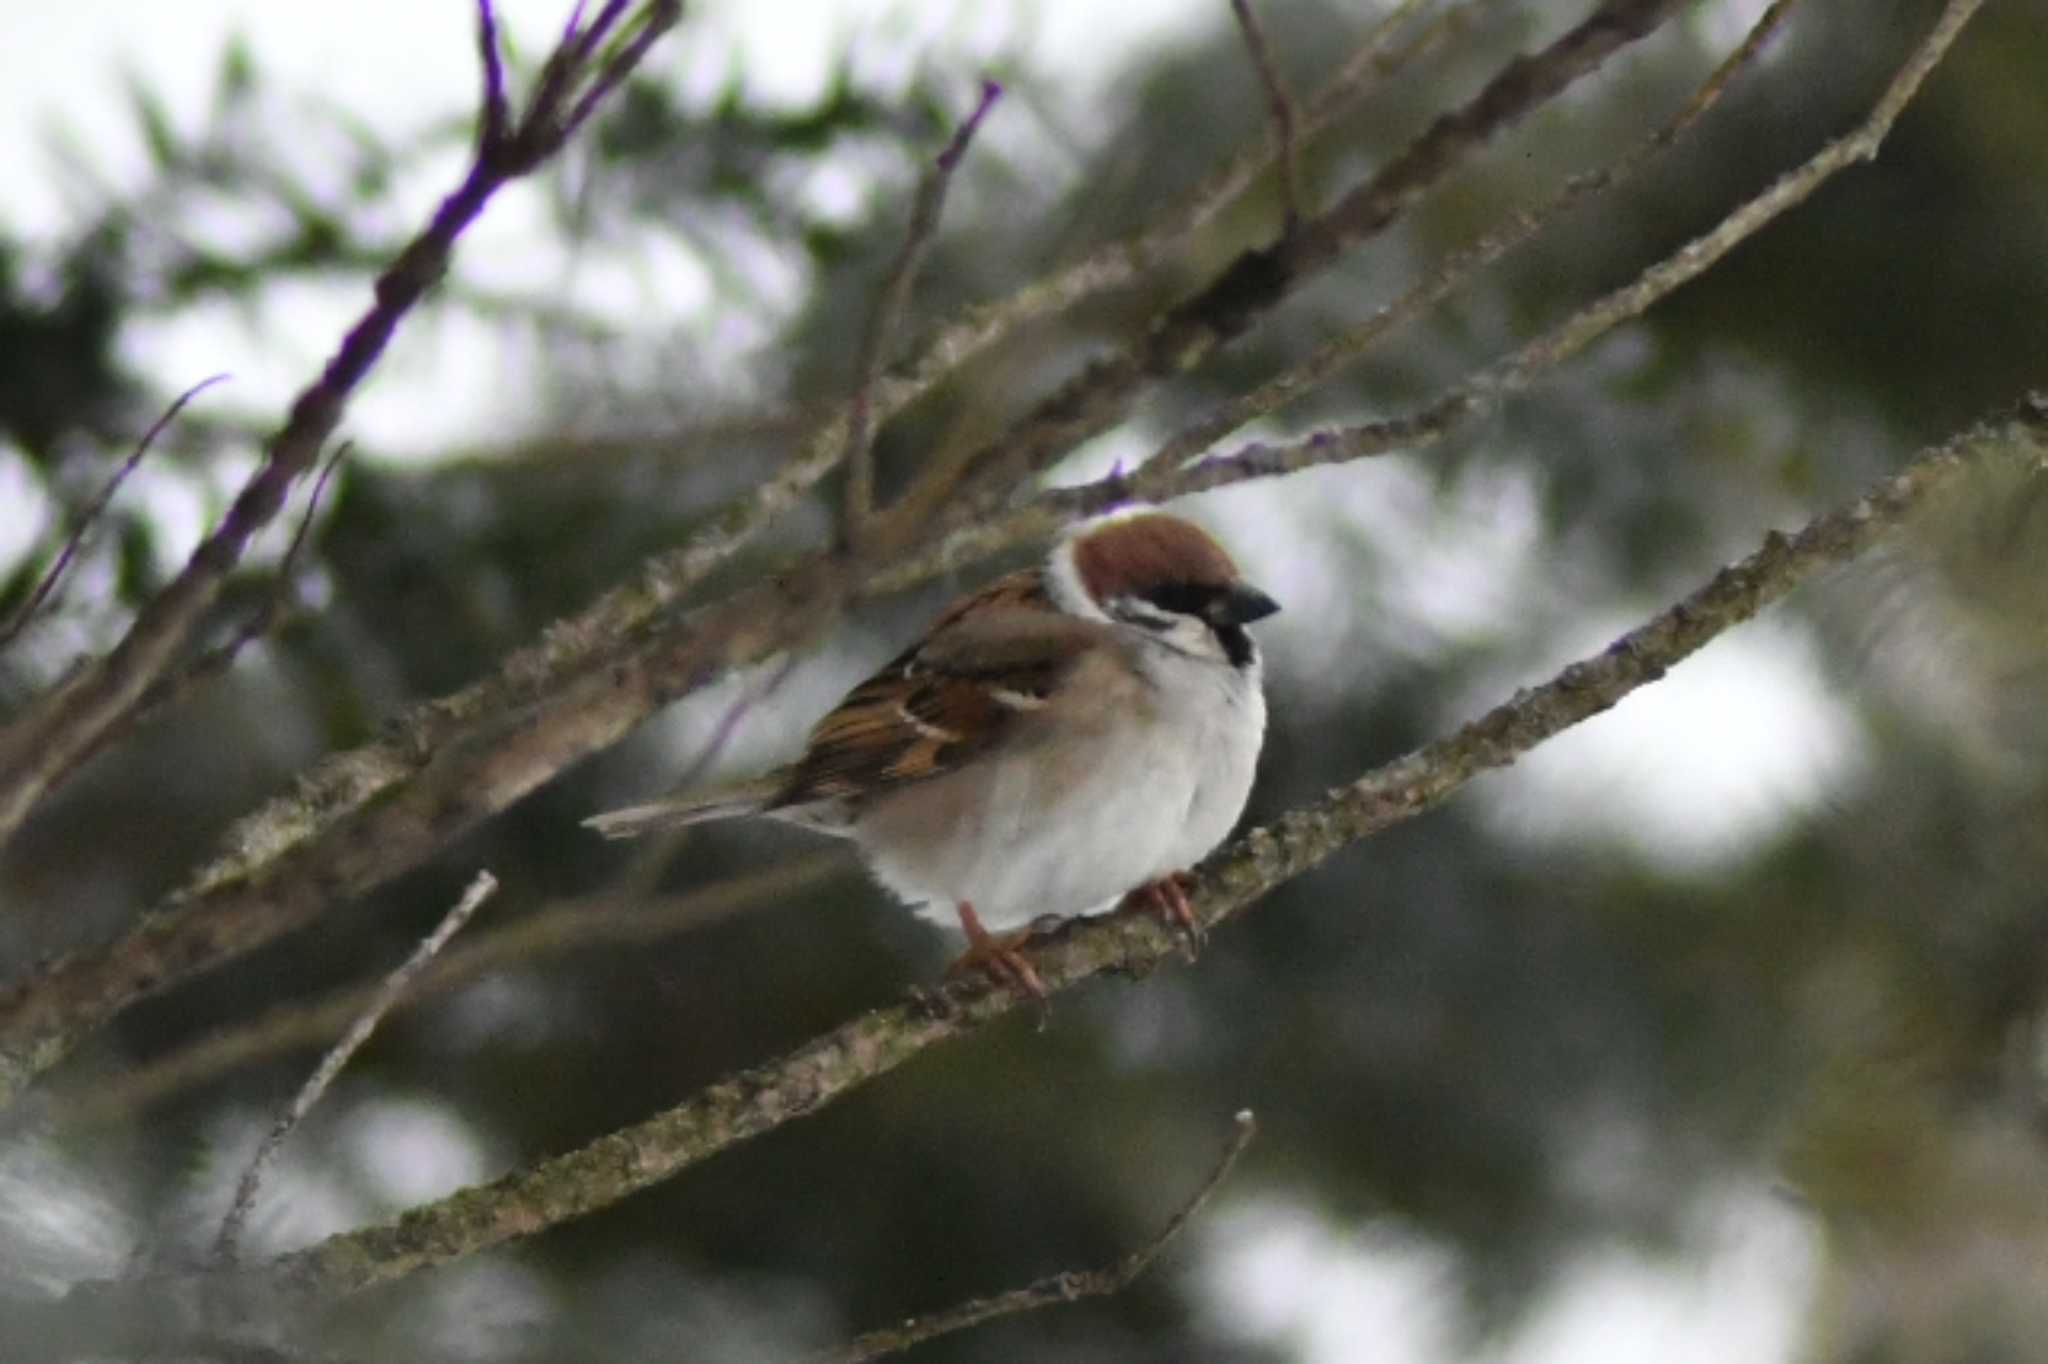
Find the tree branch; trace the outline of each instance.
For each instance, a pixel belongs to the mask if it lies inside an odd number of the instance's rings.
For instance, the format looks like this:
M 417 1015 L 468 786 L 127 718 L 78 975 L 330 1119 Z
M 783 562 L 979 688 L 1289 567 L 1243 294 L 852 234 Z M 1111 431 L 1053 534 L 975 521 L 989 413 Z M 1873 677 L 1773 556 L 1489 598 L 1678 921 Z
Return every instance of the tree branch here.
M 1539 52 L 1514 57 L 1462 106 L 1439 117 L 1420 137 L 1328 209 L 1266 247 L 1244 251 L 1204 289 L 1177 305 L 1119 352 L 1096 361 L 1044 399 L 1007 433 L 965 461 L 960 478 L 972 494 L 947 516 L 950 525 L 970 524 L 992 512 L 1025 477 L 1041 473 L 1073 446 L 1100 434 L 1126 415 L 1139 392 L 1150 383 L 1192 370 L 1248 329 L 1315 274 L 1385 230 L 1456 167 L 1627 46 L 1645 37 L 1674 16 L 1686 0 L 1606 0 L 1592 15 Z
M 1297 114 L 1283 78 L 1275 65 L 1264 30 L 1249 0 L 1230 0 L 1231 8 L 1268 105 L 1275 159 L 1278 168 L 1283 209 L 1283 236 L 1293 230 L 1301 217 L 1296 144 Z
M 1188 1201 L 1146 1243 L 1113 1264 L 1089 1271 L 1065 1271 L 1042 1278 L 1024 1287 L 988 1297 L 972 1299 L 945 1310 L 863 1334 L 840 1349 L 814 1356 L 813 1364 L 862 1364 L 901 1352 L 922 1343 L 1002 1317 L 1063 1303 L 1120 1293 L 1141 1277 L 1161 1252 L 1205 1206 L 1232 1171 L 1258 1131 L 1254 1115 L 1248 1108 L 1235 1115 L 1233 1134 L 1214 1168 Z
M 223 642 L 163 674 L 147 687 L 132 709 L 114 725 L 102 731 L 77 759 L 78 764 L 86 761 L 134 727 L 178 705 L 197 688 L 227 672 L 248 645 L 280 628 L 295 604 L 297 568 L 328 482 L 352 447 L 345 441 L 338 443 L 317 474 L 292 537 L 258 608 Z
M 856 551 L 866 547 L 868 525 L 874 510 L 874 493 L 872 400 L 890 347 L 906 311 L 914 281 L 937 230 L 953 174 L 986 115 L 1003 92 L 999 83 L 984 77 L 978 104 L 919 178 L 903 243 L 888 272 L 858 350 L 856 387 L 848 405 L 843 459 L 848 469 L 841 531 L 843 544 Z
M 1872 159 L 1894 122 L 1983 0 L 1952 0 L 1858 128 L 1834 141 L 1723 218 L 1715 227 L 1644 270 L 1635 280 L 1579 310 L 1558 325 L 1410 414 L 1320 431 L 1292 443 L 1255 442 L 1189 465 L 1178 461 L 1242 409 L 1236 403 L 1169 440 L 1134 473 L 1119 472 L 1089 484 L 1051 490 L 1012 512 L 953 531 L 924 553 L 904 560 L 876 578 L 872 591 L 895 590 L 1022 542 L 1040 540 L 1070 522 L 1133 501 L 1156 502 L 1337 463 L 1427 447 L 1493 410 L 1494 406 L 1713 266 L 1736 246 L 1812 195 L 1826 180 L 1859 160 Z M 1646 159 L 1689 124 L 1702 102 L 1717 99 L 1738 59 L 1746 60 L 1775 29 L 1794 0 L 1779 0 L 1674 121 L 1611 168 L 1579 178 L 1558 197 L 1580 199 Z M 1256 391 L 1257 399 L 1277 406 L 1304 391 L 1308 376 L 1325 379 L 1337 369 L 1335 354 L 1359 343 L 1345 336 Z M 1359 333 L 1381 333 L 1387 309 L 1363 323 Z M 1520 224 L 1512 224 L 1499 239 L 1504 249 L 1516 239 Z M 1535 212 L 1546 220 L 1563 205 L 1555 200 Z M 1405 300 L 1396 300 L 1389 310 L 1405 313 Z M 1483 241 L 1467 253 L 1490 250 Z
M 506 126 L 502 101 L 490 97 L 488 85 L 503 78 L 494 63 L 486 63 L 487 88 L 476 154 L 463 181 L 441 203 L 428 223 L 374 283 L 374 302 L 349 330 L 317 379 L 298 395 L 283 425 L 268 443 L 265 459 L 178 575 L 148 602 L 115 647 L 38 698 L 0 732 L 0 843 L 4 843 L 53 786 L 105 732 L 127 715 L 172 661 L 215 598 L 252 537 L 278 514 L 293 483 L 315 465 L 354 393 L 375 366 L 399 324 L 445 272 L 456 242 L 501 187 L 529 173 L 557 151 L 592 107 L 589 97 L 611 88 L 680 14 L 680 0 L 646 0 L 635 38 L 593 72 L 582 47 L 572 61 L 559 48 L 549 63 L 562 77 L 554 86 L 545 81 L 516 124 Z M 480 8 L 480 31 L 493 28 L 490 6 Z M 563 106 L 582 83 L 589 87 L 573 109 Z
M 98 522 L 114 495 L 148 453 L 156 440 L 186 406 L 204 390 L 228 379 L 225 373 L 203 379 L 180 394 L 145 432 L 130 453 L 87 504 L 50 565 L 31 593 L 0 631 L 0 648 L 10 644 L 27 627 L 50 598 L 91 528 Z
M 810 889 L 849 868 L 845 856 L 823 852 L 686 892 L 651 896 L 642 877 L 566 899 L 480 935 L 436 960 L 398 1003 L 403 1008 L 533 958 L 598 948 L 658 942 L 700 926 Z M 368 983 L 281 1005 L 254 1019 L 214 1031 L 124 1071 L 51 1094 L 46 1116 L 58 1127 L 98 1125 L 132 1119 L 142 1109 L 236 1069 L 332 1039 L 367 1008 L 376 986 Z M 649 842 L 647 867 L 657 871 L 670 860 L 659 840 Z
M 269 805 L 236 828 L 229 851 L 117 943 L 60 959 L 0 995 L 0 1104 L 66 1053 L 76 1039 L 139 997 L 259 945 L 399 873 L 454 836 L 526 794 L 571 762 L 620 738 L 651 711 L 738 667 L 798 644 L 822 629 L 848 597 L 890 591 L 1141 492 L 1159 498 L 1430 441 L 1539 371 L 1530 357 L 1556 364 L 1597 336 L 1577 318 L 1418 414 L 1277 448 L 1258 446 L 1181 470 L 1160 469 L 1045 496 L 1020 511 L 945 537 L 902 538 L 904 553 L 893 568 L 827 554 L 809 557 L 697 613 L 653 624 L 677 595 L 671 556 L 651 561 L 641 578 L 512 656 L 495 676 L 412 712 L 401 737 L 338 756 L 314 770 L 297 794 Z M 1281 247 L 1312 237 L 1328 240 L 1331 220 L 1396 212 L 1422 169 L 1396 170 L 1417 161 L 1434 167 L 1489 124 L 1477 111 L 1507 119 L 1539 90 L 1554 92 L 1570 82 L 1560 70 L 1583 71 L 1623 38 L 1598 32 L 1607 8 L 1538 57 L 1517 58 L 1467 108 L 1440 121 L 1407 153 Z M 1955 0 L 1879 106 L 1885 128 L 1981 0 Z M 1649 272 L 1666 293 L 1769 220 L 1744 208 L 1739 227 L 1716 229 L 1711 256 L 1695 242 Z M 681 567 L 707 572 L 747 529 L 759 503 L 736 508 L 740 525 L 715 529 L 681 554 Z M 1795 171 L 1771 191 L 1797 180 L 1774 211 L 1791 207 L 1849 159 L 1825 154 L 1826 172 Z M 1604 300 L 1596 306 L 1607 327 L 1624 317 Z M 1644 7 L 1626 4 L 1617 11 L 1644 23 Z M 1197 298 L 1214 298 L 1241 264 Z
M 1331 378 L 1380 341 L 1435 307 L 1476 275 L 1574 209 L 1632 178 L 1691 131 L 1717 103 L 1737 74 L 1751 64 L 1790 15 L 1798 0 L 1776 0 L 1732 53 L 1716 68 L 1675 116 L 1608 165 L 1571 176 L 1558 191 L 1543 203 L 1514 212 L 1506 221 L 1450 255 L 1418 283 L 1351 328 L 1323 343 L 1308 357 L 1251 390 L 1222 403 L 1213 413 L 1183 429 L 1141 462 L 1139 468 L 1157 467 L 1160 478 L 1184 465 L 1228 434 L 1295 401 Z M 1655 298 L 1643 299 L 1645 310 Z
M 460 898 L 412 954 L 385 978 L 336 1044 L 327 1053 L 263 1139 L 241 1175 L 213 1245 L 213 1257 L 219 1265 L 232 1266 L 238 1262 L 241 1232 L 266 1174 L 282 1145 L 318 1104 L 345 1067 L 419 975 L 499 887 L 489 871 L 480 871 Z
M 83 1285 L 73 1294 L 96 1320 L 132 1322 L 153 1293 L 181 1302 L 200 1292 L 222 1294 L 257 1318 L 318 1297 L 350 1293 L 595 1212 L 746 1140 L 813 1112 L 942 1042 L 971 1033 L 1019 1005 L 1012 991 L 965 978 L 852 1020 L 771 1062 L 717 1082 L 669 1110 L 568 1153 L 413 1209 L 389 1223 L 349 1232 L 232 1276 L 164 1275 L 152 1280 Z M 1563 730 L 1602 712 L 1808 579 L 1863 552 L 1937 495 L 1992 458 L 2020 458 L 2048 466 L 2048 388 L 1928 451 L 1854 501 L 1815 518 L 1793 536 L 1771 531 L 1759 549 L 1595 655 L 1579 660 L 1457 730 L 1232 841 L 1195 869 L 1190 896 L 1201 925 L 1212 929 L 1271 891 L 1353 844 L 1435 807 L 1479 773 L 1504 766 Z M 1071 921 L 1025 949 L 1040 977 L 1055 992 L 1107 971 L 1144 975 L 1179 952 L 1178 934 L 1146 915 L 1109 915 Z

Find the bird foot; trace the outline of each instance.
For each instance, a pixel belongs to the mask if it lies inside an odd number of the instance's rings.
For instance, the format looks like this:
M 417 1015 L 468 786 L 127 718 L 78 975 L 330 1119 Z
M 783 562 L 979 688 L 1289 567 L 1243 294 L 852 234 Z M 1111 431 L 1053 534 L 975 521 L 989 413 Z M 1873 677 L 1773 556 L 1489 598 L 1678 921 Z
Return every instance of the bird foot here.
M 1194 911 L 1188 895 L 1194 879 L 1188 872 L 1174 872 L 1138 887 L 1127 894 L 1119 909 L 1123 912 L 1148 913 L 1156 916 L 1171 930 L 1181 934 L 1187 959 L 1192 962 L 1206 939 L 1206 931 Z
M 962 901 L 957 907 L 958 918 L 969 945 L 947 968 L 946 975 L 951 978 L 977 969 L 1022 1001 L 1044 1004 L 1050 993 L 1028 959 L 1019 949 L 1035 935 L 1035 926 L 1014 933 L 992 934 L 984 927 L 971 904 Z

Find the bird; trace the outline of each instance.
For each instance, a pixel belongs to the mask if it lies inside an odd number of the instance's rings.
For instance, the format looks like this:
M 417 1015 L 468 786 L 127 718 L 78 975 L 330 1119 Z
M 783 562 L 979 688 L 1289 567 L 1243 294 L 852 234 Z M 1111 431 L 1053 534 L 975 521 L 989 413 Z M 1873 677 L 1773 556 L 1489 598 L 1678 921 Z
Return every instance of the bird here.
M 756 778 L 595 815 L 583 822 L 611 839 L 742 816 L 765 816 L 854 841 L 881 885 L 936 923 L 952 915 L 968 942 L 948 974 L 977 969 L 1021 996 L 1046 997 L 1046 988 L 1020 947 L 1051 922 L 1124 905 L 1151 909 L 1198 940 L 1201 931 L 1187 898 L 1187 870 L 1226 838 L 1249 799 L 1266 724 L 1261 652 L 1246 627 L 1281 609 L 1271 596 L 1246 581 L 1222 544 L 1194 522 L 1149 506 L 1083 521 L 1055 544 L 1041 566 L 1010 573 L 947 607 L 923 636 L 850 692 L 811 729 L 800 757 Z

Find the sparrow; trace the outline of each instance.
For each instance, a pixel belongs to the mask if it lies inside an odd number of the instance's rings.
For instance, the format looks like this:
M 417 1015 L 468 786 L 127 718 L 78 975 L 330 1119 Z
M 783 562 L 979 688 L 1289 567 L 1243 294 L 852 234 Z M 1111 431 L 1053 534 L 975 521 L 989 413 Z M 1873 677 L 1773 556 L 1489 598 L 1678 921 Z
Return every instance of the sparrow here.
M 811 731 L 801 757 L 756 779 L 597 815 L 584 823 L 617 839 L 711 820 L 762 815 L 852 840 L 884 887 L 938 923 L 953 914 L 969 944 L 950 972 L 977 968 L 1018 993 L 1044 998 L 1045 986 L 1018 948 L 1047 922 L 1125 904 L 1154 909 L 1196 938 L 1200 929 L 1185 895 L 1185 871 L 1224 839 L 1246 806 L 1266 725 L 1260 652 L 1245 626 L 1279 610 L 1276 601 L 1244 580 L 1229 554 L 1203 528 L 1149 507 L 1085 522 L 1055 545 L 1043 566 L 1010 574 L 949 606 L 922 638 L 845 696 Z

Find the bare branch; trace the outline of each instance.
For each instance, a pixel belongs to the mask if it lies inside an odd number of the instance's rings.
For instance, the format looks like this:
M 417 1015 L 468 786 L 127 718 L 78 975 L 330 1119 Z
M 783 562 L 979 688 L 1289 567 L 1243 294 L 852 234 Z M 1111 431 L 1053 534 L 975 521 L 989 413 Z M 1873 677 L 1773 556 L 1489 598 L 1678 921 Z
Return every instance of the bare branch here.
M 1752 63 L 1790 15 L 1799 0 L 1776 0 L 1739 45 L 1715 70 L 1674 117 L 1606 166 L 1572 176 L 1550 199 L 1512 214 L 1507 221 L 1453 254 L 1416 285 L 1374 311 L 1358 325 L 1325 342 L 1308 357 L 1255 388 L 1234 397 L 1160 446 L 1141 466 L 1175 470 L 1231 432 L 1294 401 L 1328 380 L 1382 339 L 1425 314 L 1480 272 L 1583 203 L 1633 177 L 1690 131 L 1715 106 L 1736 75 Z
M 253 536 L 279 513 L 295 480 L 314 466 L 357 389 L 376 365 L 397 327 L 445 272 L 457 240 L 502 186 L 530 172 L 559 148 L 588 109 L 581 105 L 566 115 L 561 101 L 587 73 L 581 48 L 574 59 L 550 58 L 566 83 L 542 89 L 511 128 L 489 99 L 489 63 L 480 128 L 499 135 L 480 142 L 465 178 L 439 205 L 431 219 L 375 281 L 373 303 L 349 330 L 318 378 L 298 394 L 281 429 L 269 440 L 265 459 L 178 575 L 143 608 L 117 646 L 37 699 L 0 731 L 0 842 L 5 842 L 50 789 L 106 731 L 128 714 L 175 657 L 214 600 Z M 591 92 L 607 91 L 679 15 L 679 0 L 646 0 L 641 30 L 591 81 Z M 487 8 L 480 12 L 480 37 L 490 24 Z
M 1127 413 L 1140 390 L 1158 380 L 1190 371 L 1257 322 L 1307 280 L 1350 250 L 1377 236 L 1457 166 L 1630 44 L 1642 39 L 1676 14 L 1685 0 L 1609 0 L 1542 50 L 1511 59 L 1466 103 L 1437 119 L 1420 137 L 1332 206 L 1269 247 L 1245 251 L 1204 289 L 1173 308 L 1117 353 L 1093 363 L 1045 398 L 1013 429 L 965 462 L 962 478 L 972 492 L 948 517 L 953 525 L 969 524 L 990 514 L 1024 478 L 1043 472 L 1064 452 L 1106 430 Z
M 345 440 L 323 461 L 293 535 L 259 608 L 225 641 L 151 683 L 128 716 L 101 734 L 96 742 L 85 750 L 78 761 L 85 761 L 133 727 L 182 702 L 192 691 L 227 672 L 247 646 L 277 630 L 295 601 L 297 567 L 323 495 L 335 471 L 353 447 Z
M 1643 271 L 1636 280 L 1576 312 L 1555 327 L 1413 412 L 1368 423 L 1319 431 L 1291 443 L 1254 442 L 1188 466 L 1177 462 L 1228 419 L 1206 420 L 1170 441 L 1138 471 L 1044 494 L 1012 512 L 952 531 L 927 552 L 898 563 L 870 584 L 873 591 L 891 591 L 1021 542 L 1042 539 L 1064 524 L 1130 501 L 1163 501 L 1252 479 L 1282 476 L 1315 467 L 1430 446 L 1581 351 L 1617 324 L 1639 315 L 1675 289 L 1707 270 L 1742 241 L 1809 197 L 1825 180 L 1861 159 L 1868 159 L 1982 0 L 1952 0 L 1859 128 L 1830 144 L 1726 216 L 1717 226 Z M 1694 108 L 1717 97 L 1734 70 L 1775 28 L 1790 4 L 1779 4 L 1766 14 L 1743 45 L 1709 80 L 1678 120 L 1617 163 L 1632 169 L 1690 122 Z M 1296 394 L 1297 373 L 1325 377 L 1337 367 L 1332 355 L 1350 340 L 1343 338 L 1256 392 L 1276 404 Z M 1383 314 L 1376 314 L 1359 330 L 1378 334 Z M 1594 172 L 1575 184 L 1600 184 L 1609 172 Z M 1547 218 L 1553 204 L 1536 212 Z M 1519 230 L 1511 223 L 1505 241 Z
M 779 690 L 795 668 L 797 657 L 794 652 L 784 653 L 780 663 L 774 670 L 748 688 L 725 709 L 714 726 L 711 734 L 698 753 L 674 780 L 673 789 L 683 792 L 694 788 L 730 742 L 751 710 Z
M 885 372 L 869 397 L 869 421 L 886 421 L 968 362 L 1028 324 L 1134 280 L 1211 221 L 1271 164 L 1272 148 L 1264 141 L 1227 159 L 1159 219 L 1135 235 L 1096 248 L 998 300 L 970 306 L 927 338 L 914 356 Z M 605 620 L 618 630 L 576 630 L 585 639 L 614 638 L 670 607 L 834 470 L 846 448 L 851 404 L 815 429 L 777 473 L 735 503 L 689 545 L 651 560 L 631 590 L 608 595 L 578 622 Z M 1468 30 L 1487 0 L 1465 0 L 1440 16 L 1406 44 L 1396 43 L 1404 24 L 1422 0 L 1403 0 L 1303 109 L 1300 131 L 1304 139 L 1326 128 L 1386 78 Z M 557 653 L 563 663 L 581 662 L 583 657 Z
M 1887 87 L 1870 114 L 1853 132 L 1830 143 L 1804 164 L 1780 177 L 1765 191 L 1726 217 L 1714 230 L 1694 240 L 1630 284 L 1574 315 L 1567 323 L 1529 345 L 1485 376 L 1478 390 L 1487 393 L 1509 393 L 1526 386 L 1532 376 L 1574 355 L 1621 320 L 1638 315 L 1653 303 L 1700 274 L 1779 215 L 1805 201 L 1833 174 L 1859 161 L 1873 161 L 1897 119 L 1981 5 L 1983 0 L 1949 0 L 1925 37 Z
M 1297 116 L 1283 78 L 1275 65 L 1265 33 L 1249 0 L 1230 0 L 1232 10 L 1267 100 L 1273 132 L 1274 158 L 1278 165 L 1283 207 L 1283 234 L 1293 232 L 1301 218 L 1296 141 Z
M 132 451 L 81 512 L 74 527 L 47 571 L 13 617 L 0 630 L 0 648 L 10 644 L 40 611 L 64 575 L 89 530 L 98 522 L 116 492 L 147 454 L 154 442 L 189 402 L 204 390 L 230 377 L 224 373 L 207 377 L 181 393 L 147 430 Z
M 608 946 L 654 943 L 811 888 L 848 867 L 846 857 L 825 851 L 679 894 L 650 895 L 638 879 L 567 899 L 474 938 L 437 960 L 398 1003 L 403 1007 L 455 989 L 479 977 L 534 958 Z M 376 986 L 345 987 L 323 996 L 286 1003 L 250 1021 L 215 1031 L 124 1071 L 52 1095 L 47 1115 L 59 1127 L 123 1121 L 172 1095 L 216 1079 L 235 1069 L 332 1039 L 366 1008 Z M 649 841 L 647 867 L 661 869 L 670 859 L 660 840 Z
M 919 178 L 903 243 L 889 269 L 857 354 L 856 385 L 848 406 L 843 458 L 848 470 L 842 526 L 842 542 L 855 552 L 866 547 L 868 525 L 874 510 L 873 435 L 872 401 L 888 352 L 907 309 L 914 281 L 936 233 L 954 172 L 981 123 L 1003 91 L 997 81 L 983 79 L 978 104 Z
M 1771 531 L 1758 550 L 1595 655 L 1582 659 L 1457 730 L 1234 840 L 1195 869 L 1190 896 L 1201 924 L 1212 929 L 1288 880 L 1308 872 L 1344 848 L 1437 806 L 1476 775 L 1508 764 L 1554 735 L 1604 711 L 1818 573 L 1863 553 L 1935 496 L 1990 459 L 2019 457 L 2048 465 L 2048 388 L 2013 409 L 1925 452 L 1860 498 L 1815 518 L 1793 536 Z M 767 1064 L 729 1076 L 667 1111 L 571 1152 L 409 1211 L 394 1222 L 345 1233 L 210 1287 L 236 1293 L 251 1311 L 356 1291 L 586 1215 L 677 1174 L 747 1139 L 809 1114 L 938 1044 L 966 1034 L 1019 1006 L 1014 993 L 979 979 L 963 979 L 853 1020 Z M 1107 915 L 1073 921 L 1025 948 L 1041 978 L 1054 992 L 1108 971 L 1143 975 L 1178 955 L 1179 935 L 1149 916 Z M 193 1285 L 189 1277 L 163 1276 L 155 1280 L 94 1285 L 75 1291 L 97 1303 Z
M 241 1175 L 212 1249 L 217 1264 L 232 1266 L 238 1261 L 240 1235 L 268 1169 L 285 1141 L 324 1096 L 336 1078 L 415 979 L 499 887 L 489 871 L 480 871 L 454 906 L 406 960 L 388 976 L 342 1038 L 329 1051 L 260 1144 Z
M 1109 1266 L 1087 1271 L 1065 1271 L 1042 1278 L 1024 1287 L 988 1297 L 969 1300 L 944 1311 L 907 1320 L 897 1326 L 866 1333 L 839 1349 L 815 1356 L 812 1364 L 861 1364 L 901 1352 L 919 1344 L 1003 1317 L 1063 1303 L 1120 1293 L 1141 1277 L 1161 1252 L 1204 1207 L 1231 1173 L 1258 1131 L 1254 1114 L 1248 1109 L 1235 1114 L 1233 1133 L 1214 1168 L 1186 1203 L 1146 1243 Z
M 681 0 L 655 0 L 639 15 L 639 27 L 624 41 L 601 69 L 562 123 L 561 134 L 564 139 L 576 132 L 595 110 L 638 65 L 655 42 L 681 18 Z M 594 23 L 592 33 L 600 31 Z M 597 46 L 594 38 L 591 47 Z
M 1256 444 L 1183 470 L 1155 464 L 1131 480 L 1127 495 L 1149 500 L 1219 487 L 1246 477 L 1270 476 L 1433 442 L 1461 421 L 1490 410 L 1501 398 L 1526 388 L 1540 375 L 1570 359 L 1620 323 L 1633 318 L 1708 269 L 1779 216 L 1804 202 L 1829 178 L 1857 162 L 1873 159 L 1895 121 L 1983 0 L 1952 0 L 1858 128 L 1834 141 L 1724 217 L 1716 226 L 1642 272 L 1634 281 L 1607 294 L 1410 416 L 1318 434 L 1291 445 Z M 1782 17 L 1783 4 L 1767 13 L 1758 30 Z M 1721 71 L 1701 94 L 1717 95 Z M 1647 144 L 1635 155 L 1646 156 L 1655 149 Z
M 614 592 L 512 658 L 490 679 L 413 711 L 400 737 L 330 759 L 311 775 L 301 793 L 268 806 L 240 826 L 228 852 L 119 942 L 63 958 L 0 995 L 0 1103 L 61 1057 L 78 1037 L 136 999 L 271 939 L 414 864 L 441 843 L 526 794 L 569 763 L 616 740 L 651 710 L 727 672 L 810 638 L 849 597 L 895 589 L 1134 494 L 1131 479 L 1106 482 L 1042 498 L 1018 512 L 960 531 L 894 569 L 847 565 L 836 556 L 811 556 L 693 615 L 650 626 L 680 595 L 675 573 L 706 572 L 752 532 L 764 503 L 749 501 L 678 557 L 657 557 L 640 581 Z M 1333 215 L 1352 223 L 1394 211 L 1447 156 L 1570 82 L 1564 73 L 1588 70 L 1657 8 L 1637 5 L 1599 11 L 1620 29 L 1597 40 L 1580 27 L 1537 57 L 1517 59 L 1467 108 L 1440 121 L 1412 150 L 1282 247 L 1328 240 Z M 1143 470 L 1148 494 L 1166 496 L 1324 461 L 1344 442 L 1326 434 L 1278 460 L 1253 451 L 1180 470 Z M 1398 440 L 1427 441 L 1491 399 L 1488 393 L 1459 392 L 1414 416 L 1348 434 L 1352 458 Z M 1949 17 L 1913 60 L 1925 72 L 1977 0 L 1953 0 Z M 1050 452 L 1067 414 L 1026 426 L 1025 447 Z M 1220 286 L 1242 273 L 1242 262 L 1200 298 L 1254 305 Z
M 494 147 L 503 141 L 510 118 L 493 0 L 477 0 L 478 16 L 478 41 L 482 86 L 480 94 L 479 143 L 481 147 Z

